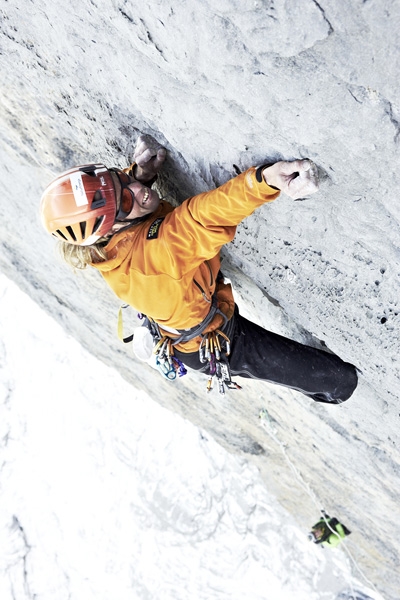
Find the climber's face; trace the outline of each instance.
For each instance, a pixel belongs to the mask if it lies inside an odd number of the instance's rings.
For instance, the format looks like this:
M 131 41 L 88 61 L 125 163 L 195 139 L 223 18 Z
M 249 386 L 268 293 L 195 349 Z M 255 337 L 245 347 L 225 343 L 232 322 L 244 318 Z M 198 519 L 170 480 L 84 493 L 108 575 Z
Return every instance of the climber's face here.
M 115 187 L 117 199 L 117 224 L 125 220 L 129 221 L 136 218 L 144 216 L 153 212 L 159 207 L 160 199 L 156 191 L 144 185 L 133 177 L 121 171 L 115 170 L 111 171 Z

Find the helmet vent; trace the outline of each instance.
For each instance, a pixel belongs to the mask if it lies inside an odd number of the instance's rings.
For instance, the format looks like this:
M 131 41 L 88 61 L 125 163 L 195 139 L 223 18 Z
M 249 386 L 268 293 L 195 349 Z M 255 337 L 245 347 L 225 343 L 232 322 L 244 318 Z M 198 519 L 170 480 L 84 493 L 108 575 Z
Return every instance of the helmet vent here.
M 61 237 L 65 240 L 68 241 L 68 238 L 60 231 L 62 230 L 57 230 L 54 235 Z
M 76 236 L 71 226 L 67 226 L 66 228 L 71 237 L 75 242 L 77 241 Z
M 102 223 L 105 218 L 105 215 L 102 216 L 98 217 L 97 216 L 93 229 L 92 234 L 96 232 L 98 230 Z
M 82 239 L 85 239 L 86 226 L 86 222 L 84 221 L 82 222 L 79 223 L 79 224 L 81 232 Z

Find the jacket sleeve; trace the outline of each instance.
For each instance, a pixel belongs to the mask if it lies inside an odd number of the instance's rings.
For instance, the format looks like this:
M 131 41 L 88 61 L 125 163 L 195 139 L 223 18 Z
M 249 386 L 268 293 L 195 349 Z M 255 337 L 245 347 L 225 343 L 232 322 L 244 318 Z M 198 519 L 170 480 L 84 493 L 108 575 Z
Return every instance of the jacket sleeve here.
M 236 227 L 244 218 L 252 214 L 256 208 L 275 199 L 281 193 L 267 184 L 262 177 L 256 177 L 256 168 L 253 167 L 218 188 L 198 195 L 188 199 L 168 216 L 168 227 L 163 228 L 168 240 L 168 248 L 172 255 L 179 253 L 180 261 L 187 261 L 188 266 L 193 266 L 216 255 L 223 246 L 234 238 Z
M 256 168 L 253 167 L 214 190 L 195 196 L 189 200 L 189 210 L 193 218 L 203 226 L 207 227 L 216 225 L 227 226 L 237 225 L 246 217 L 253 213 L 256 208 L 267 202 L 274 200 L 281 193 L 267 184 L 262 177 L 256 177 Z

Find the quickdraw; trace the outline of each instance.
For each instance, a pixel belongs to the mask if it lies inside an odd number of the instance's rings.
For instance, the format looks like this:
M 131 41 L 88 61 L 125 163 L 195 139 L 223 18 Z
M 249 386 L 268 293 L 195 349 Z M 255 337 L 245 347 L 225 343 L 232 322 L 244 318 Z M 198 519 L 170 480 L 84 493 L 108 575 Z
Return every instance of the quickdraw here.
M 202 364 L 209 363 L 209 376 L 207 384 L 207 393 L 213 389 L 214 378 L 217 380 L 219 393 L 224 395 L 226 390 L 241 390 L 241 386 L 232 380 L 228 358 L 230 354 L 231 346 L 229 337 L 219 329 L 205 334 L 201 333 L 208 324 L 216 312 L 220 312 L 217 307 L 216 299 L 213 295 L 213 309 L 201 324 L 189 330 L 183 330 L 178 338 L 171 338 L 162 334 L 159 325 L 152 319 L 141 313 L 137 315 L 139 319 L 144 321 L 142 325 L 149 330 L 154 342 L 153 353 L 155 357 L 155 365 L 161 374 L 170 381 L 174 381 L 177 377 L 181 377 L 187 374 L 187 370 L 183 362 L 174 355 L 174 346 L 178 343 L 183 343 L 201 335 L 201 342 L 199 348 L 199 357 Z M 133 335 L 124 338 L 122 320 L 122 309 L 129 305 L 124 305 L 120 307 L 118 322 L 118 330 L 119 338 L 126 343 L 132 341 Z M 221 313 L 224 317 L 226 322 L 226 317 Z
M 219 393 L 225 395 L 225 388 L 229 390 L 236 389 L 242 389 L 240 385 L 232 381 L 228 357 L 230 353 L 230 339 L 222 331 L 217 329 L 202 336 L 202 340 L 199 349 L 199 358 L 201 363 L 205 364 L 209 363 L 209 376 L 207 384 L 207 393 L 212 392 L 214 379 L 216 377 Z M 225 348 L 222 348 L 221 341 Z
M 161 374 L 170 381 L 176 380 L 177 374 L 180 378 L 188 373 L 185 366 L 178 358 L 174 356 L 173 342 L 170 337 L 163 336 L 155 345 L 153 350 L 156 360 L 156 365 Z

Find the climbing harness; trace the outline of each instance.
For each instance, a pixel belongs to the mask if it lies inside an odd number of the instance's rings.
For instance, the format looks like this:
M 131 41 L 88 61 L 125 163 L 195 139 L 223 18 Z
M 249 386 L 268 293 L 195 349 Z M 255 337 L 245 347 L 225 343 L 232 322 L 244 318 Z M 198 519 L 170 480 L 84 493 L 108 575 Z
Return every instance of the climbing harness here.
M 155 355 L 156 365 L 161 374 L 170 381 L 176 380 L 177 375 L 181 377 L 187 374 L 186 368 L 182 362 L 178 358 L 174 356 L 173 344 L 171 338 L 164 336 L 154 345 L 153 354 Z
M 176 341 L 167 336 L 162 335 L 159 327 L 157 323 L 142 313 L 138 313 L 137 316 L 139 320 L 143 321 L 142 326 L 136 329 L 144 328 L 149 332 L 148 334 L 152 342 L 152 348 L 142 349 L 142 352 L 134 351 L 138 358 L 147 362 L 154 356 L 155 360 L 154 365 L 161 374 L 169 381 L 174 381 L 177 376 L 181 377 L 185 375 L 187 371 L 183 363 L 174 354 L 173 347 Z M 118 338 L 125 343 L 129 343 L 135 340 L 136 338 L 134 333 L 125 337 L 123 333 L 123 325 L 122 310 L 130 307 L 127 304 L 120 306 L 118 317 Z
M 237 383 L 232 381 L 228 357 L 230 353 L 230 338 L 220 330 L 217 330 L 204 334 L 201 341 L 199 349 L 199 359 L 202 364 L 208 363 L 209 371 L 209 376 L 207 384 L 207 394 L 213 389 L 213 383 L 215 377 L 218 385 L 218 392 L 224 396 L 226 387 L 228 390 L 243 389 Z
M 157 369 L 167 380 L 172 381 L 187 374 L 187 370 L 183 362 L 174 355 L 174 347 L 178 344 L 187 342 L 201 335 L 201 341 L 199 349 L 199 359 L 202 364 L 208 364 L 209 370 L 209 375 L 206 389 L 208 394 L 213 388 L 214 377 L 217 381 L 219 394 L 225 395 L 225 389 L 232 390 L 241 390 L 241 386 L 232 380 L 228 357 L 230 353 L 230 338 L 219 329 L 203 334 L 204 330 L 210 325 L 215 315 L 219 314 L 224 318 L 224 326 L 228 320 L 218 307 L 215 293 L 212 298 L 210 311 L 202 322 L 192 328 L 184 330 L 176 330 L 177 337 L 171 337 L 161 332 L 160 327 L 152 318 L 140 313 L 136 316 L 142 321 L 142 326 L 148 330 L 153 341 L 153 350 L 146 356 L 147 361 L 153 356 L 155 360 L 154 365 Z M 120 307 L 118 317 L 118 338 L 125 343 L 133 342 L 134 334 L 125 337 L 123 333 L 123 327 L 122 310 L 130 306 L 125 304 Z M 143 360 L 143 356 L 138 357 Z

